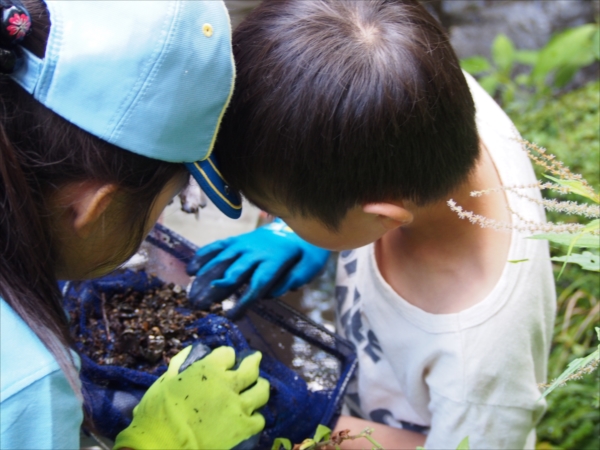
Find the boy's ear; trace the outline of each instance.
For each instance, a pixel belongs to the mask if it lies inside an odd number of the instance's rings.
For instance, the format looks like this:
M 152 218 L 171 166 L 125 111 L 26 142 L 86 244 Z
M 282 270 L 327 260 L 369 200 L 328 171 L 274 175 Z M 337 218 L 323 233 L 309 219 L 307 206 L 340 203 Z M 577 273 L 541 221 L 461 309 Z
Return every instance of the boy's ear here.
M 379 203 L 371 203 L 363 205 L 362 210 L 368 214 L 376 215 L 378 219 L 385 228 L 391 230 L 410 223 L 413 221 L 413 214 L 405 208 L 403 202 L 383 202 Z
M 72 229 L 82 238 L 88 237 L 96 223 L 101 217 L 113 200 L 117 185 L 112 183 L 99 185 L 98 183 L 86 182 L 81 183 L 77 183 L 64 187 L 62 198 L 68 202 L 67 206 Z

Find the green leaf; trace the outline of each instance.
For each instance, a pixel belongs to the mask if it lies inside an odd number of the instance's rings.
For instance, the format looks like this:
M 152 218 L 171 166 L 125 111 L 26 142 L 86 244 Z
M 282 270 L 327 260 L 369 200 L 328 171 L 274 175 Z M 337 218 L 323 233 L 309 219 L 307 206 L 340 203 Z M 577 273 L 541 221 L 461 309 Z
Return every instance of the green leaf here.
M 527 257 L 526 259 L 512 260 L 508 260 L 508 263 L 516 264 L 529 261 L 529 260 Z
M 316 443 L 317 441 L 317 443 L 330 438 L 331 430 L 331 429 L 326 426 L 319 424 L 317 428 L 313 438 Z
M 554 70 L 560 67 L 568 65 L 574 66 L 578 68 L 584 67 L 592 62 L 594 57 L 593 40 L 594 34 L 597 28 L 595 24 L 588 24 L 573 28 L 568 29 L 554 36 L 540 52 L 538 59 L 531 73 L 531 77 L 534 84 L 543 85 L 547 76 Z
M 587 224 L 584 228 L 582 232 L 583 233 L 589 233 L 591 232 L 600 230 L 600 219 L 595 219 Z
M 543 175 L 548 179 L 559 185 L 569 189 L 569 191 L 575 194 L 582 196 L 591 200 L 596 203 L 600 203 L 600 195 L 594 193 L 592 189 L 581 182 L 576 180 L 564 180 L 553 177 L 549 175 Z
M 571 255 L 573 248 L 578 247 L 600 248 L 600 236 L 587 234 L 600 229 L 600 219 L 597 219 L 590 222 L 577 234 L 560 234 L 554 233 L 535 235 L 527 237 L 531 239 L 545 239 L 549 241 L 569 246 L 567 252 L 563 265 L 556 279 L 559 280 L 569 260 L 568 257 Z
M 553 261 L 578 264 L 585 270 L 597 272 L 600 272 L 600 257 L 589 252 L 583 252 L 582 254 L 574 253 L 564 256 L 551 258 Z
M 572 80 L 572 79 L 580 68 L 579 66 L 575 65 L 564 65 L 566 66 L 559 67 L 556 71 L 554 78 L 554 84 L 557 88 L 561 88 L 565 86 L 568 82 Z
M 595 359 L 600 360 L 600 344 L 598 349 L 586 357 L 573 360 L 568 366 L 566 370 L 543 392 L 538 401 L 545 397 L 558 387 L 563 384 L 568 377 L 583 367 L 588 365 L 592 361 Z
M 492 68 L 488 60 L 481 56 L 475 56 L 463 59 L 460 62 L 462 69 L 473 75 L 481 74 L 479 73 L 490 71 Z
M 567 234 L 549 233 L 547 234 L 539 234 L 527 237 L 531 239 L 547 240 L 551 242 L 562 245 L 569 246 L 573 243 L 573 248 L 581 248 L 600 249 L 600 236 L 587 234 L 582 235 L 578 234 Z
M 539 56 L 539 51 L 535 50 L 516 50 L 514 56 L 516 62 L 527 65 L 532 66 L 536 64 Z
M 502 94 L 502 104 L 508 104 L 514 100 L 515 93 L 516 89 L 515 83 L 510 80 L 504 83 L 504 88 Z
M 299 449 L 300 450 L 307 450 L 316 444 L 316 442 L 312 439 L 306 439 L 300 444 Z
M 485 90 L 489 95 L 494 96 L 495 93 L 499 84 L 499 80 L 496 74 L 492 74 L 479 79 L 479 83 Z
M 572 242 L 570 243 L 567 255 L 571 254 L 572 250 L 581 238 L 585 236 L 590 236 L 588 233 L 595 231 L 600 230 L 600 219 L 597 219 L 590 222 L 585 226 L 581 232 L 576 234 Z M 596 238 L 596 244 L 600 246 L 600 236 L 596 235 L 590 235 Z
M 592 39 L 592 47 L 595 51 L 595 56 L 596 60 L 600 60 L 600 28 L 598 28 L 595 33 Z
M 517 75 L 514 78 L 515 83 L 519 85 L 520 86 L 524 86 L 528 84 L 529 80 L 528 74 L 522 73 Z
M 509 77 L 515 58 L 515 50 L 513 42 L 504 34 L 499 34 L 495 39 L 492 45 L 491 51 L 493 60 L 501 73 Z
M 467 435 L 459 444 L 456 450 L 470 450 L 469 438 Z
M 574 247 L 579 239 L 587 233 L 591 233 L 590 232 L 600 228 L 600 218 L 587 224 L 582 231 L 575 236 L 568 249 L 566 256 L 570 256 Z M 566 266 L 567 261 L 565 261 L 557 278 L 558 279 L 560 278 Z M 600 240 L 600 237 L 597 236 L 599 240 Z
M 288 439 L 280 437 L 275 439 L 271 448 L 271 450 L 278 450 L 282 447 L 286 450 L 290 450 L 292 449 L 292 445 L 290 440 Z

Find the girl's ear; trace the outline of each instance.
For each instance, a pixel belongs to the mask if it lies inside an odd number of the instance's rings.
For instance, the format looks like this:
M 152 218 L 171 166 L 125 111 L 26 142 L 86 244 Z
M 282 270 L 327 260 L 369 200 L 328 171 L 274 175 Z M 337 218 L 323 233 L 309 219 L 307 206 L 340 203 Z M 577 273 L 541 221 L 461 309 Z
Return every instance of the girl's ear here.
M 96 182 L 82 182 L 70 184 L 61 188 L 60 201 L 68 212 L 67 216 L 70 223 L 69 225 L 77 235 L 83 238 L 88 237 L 96 224 L 113 200 L 117 188 L 117 184 L 102 184 L 100 185 Z
M 413 214 L 405 208 L 403 202 L 384 202 L 380 203 L 371 203 L 363 205 L 362 209 L 364 213 L 375 215 L 377 218 L 386 229 L 391 230 L 410 223 L 413 221 Z

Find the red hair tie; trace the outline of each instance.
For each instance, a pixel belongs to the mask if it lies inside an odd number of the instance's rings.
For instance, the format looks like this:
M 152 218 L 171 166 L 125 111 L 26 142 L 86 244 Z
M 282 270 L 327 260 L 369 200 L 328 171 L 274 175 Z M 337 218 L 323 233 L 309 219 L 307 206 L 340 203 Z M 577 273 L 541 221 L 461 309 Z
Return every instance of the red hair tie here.
M 0 0 L 0 73 L 8 74 L 13 72 L 17 58 L 20 54 L 19 50 L 16 46 L 31 32 L 31 18 L 29 13 L 19 0 Z

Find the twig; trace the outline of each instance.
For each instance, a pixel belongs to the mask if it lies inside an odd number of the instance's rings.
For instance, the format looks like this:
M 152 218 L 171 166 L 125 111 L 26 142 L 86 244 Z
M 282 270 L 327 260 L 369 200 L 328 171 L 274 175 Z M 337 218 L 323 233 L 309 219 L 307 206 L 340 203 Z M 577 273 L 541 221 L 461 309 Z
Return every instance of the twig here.
M 112 338 L 111 338 L 109 322 L 107 318 L 106 310 L 105 303 L 106 305 L 106 300 L 105 295 L 103 292 L 101 295 L 101 305 L 103 320 L 104 322 L 107 339 L 110 342 L 112 342 Z
M 362 438 L 366 439 L 373 445 L 372 449 L 378 449 L 383 450 L 383 447 L 371 437 L 373 429 L 367 428 L 357 435 L 350 435 L 350 429 L 342 430 L 338 433 L 331 436 L 328 440 L 319 442 L 307 448 L 307 450 L 328 450 L 336 448 L 344 441 L 350 440 L 354 440 Z M 295 444 L 294 449 L 301 448 L 301 444 Z

